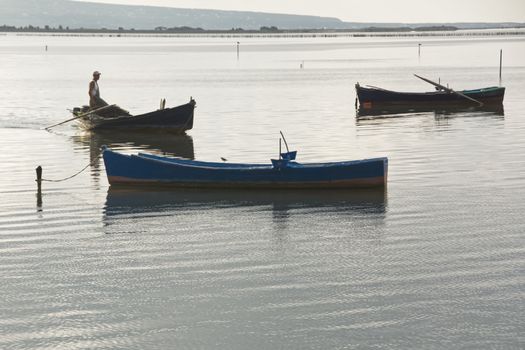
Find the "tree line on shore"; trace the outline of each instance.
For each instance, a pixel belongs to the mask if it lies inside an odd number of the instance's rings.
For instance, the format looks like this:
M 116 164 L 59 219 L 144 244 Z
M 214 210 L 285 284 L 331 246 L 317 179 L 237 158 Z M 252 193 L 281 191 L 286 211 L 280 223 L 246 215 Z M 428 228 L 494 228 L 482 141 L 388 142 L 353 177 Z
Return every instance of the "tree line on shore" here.
M 323 28 L 317 29 L 280 29 L 274 26 L 263 26 L 258 29 L 251 29 L 235 28 L 220 30 L 208 30 L 198 27 L 190 27 L 186 26 L 176 27 L 171 27 L 159 26 L 153 29 L 139 29 L 131 28 L 127 29 L 122 27 L 116 29 L 104 28 L 75 28 L 65 27 L 61 25 L 54 27 L 47 25 L 42 27 L 30 25 L 17 27 L 16 26 L 2 25 L 0 28 L 0 32 L 24 32 L 28 33 L 37 32 L 64 33 L 186 33 L 275 33 L 293 33 L 342 32 L 391 32 L 432 31 L 457 31 L 458 27 L 441 25 L 440 26 L 410 27 L 370 27 L 359 29 L 327 29 Z

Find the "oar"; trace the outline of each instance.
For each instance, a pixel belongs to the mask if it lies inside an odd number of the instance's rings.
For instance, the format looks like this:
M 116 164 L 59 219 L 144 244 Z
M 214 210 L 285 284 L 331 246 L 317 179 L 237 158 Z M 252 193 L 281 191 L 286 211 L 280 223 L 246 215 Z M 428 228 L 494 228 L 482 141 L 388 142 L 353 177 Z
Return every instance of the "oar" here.
M 450 93 L 453 93 L 464 98 L 477 103 L 481 106 L 484 104 L 480 101 L 470 97 L 464 94 L 444 86 L 438 83 L 432 81 L 426 78 L 420 76 L 416 74 L 414 74 L 414 76 L 441 89 Z
M 43 129 L 47 130 L 53 127 L 61 125 L 73 120 L 77 119 L 92 113 L 97 112 L 104 109 L 115 106 L 115 104 L 111 105 L 109 105 L 98 108 L 81 114 L 69 119 L 53 125 L 49 126 Z

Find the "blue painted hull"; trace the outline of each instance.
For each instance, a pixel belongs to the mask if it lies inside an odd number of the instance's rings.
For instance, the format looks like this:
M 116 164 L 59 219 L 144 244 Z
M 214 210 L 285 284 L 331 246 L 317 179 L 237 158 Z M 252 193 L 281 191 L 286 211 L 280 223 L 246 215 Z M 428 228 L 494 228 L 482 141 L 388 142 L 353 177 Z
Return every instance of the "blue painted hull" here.
M 240 164 L 204 162 L 152 155 L 151 154 L 125 155 L 106 148 L 103 152 L 103 156 L 109 183 L 113 185 L 147 185 L 151 184 L 184 187 L 261 188 L 339 188 L 382 187 L 386 186 L 388 169 L 388 158 L 379 158 L 341 162 L 300 164 L 293 161 L 286 161 L 282 164 Z

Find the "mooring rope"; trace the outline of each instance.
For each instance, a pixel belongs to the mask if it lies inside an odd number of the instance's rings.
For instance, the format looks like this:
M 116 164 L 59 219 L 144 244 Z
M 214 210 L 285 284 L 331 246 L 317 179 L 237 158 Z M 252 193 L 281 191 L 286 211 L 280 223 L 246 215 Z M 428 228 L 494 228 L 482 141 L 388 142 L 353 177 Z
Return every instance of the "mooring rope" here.
M 100 151 L 98 155 L 92 159 L 91 160 L 86 166 L 76 173 L 72 175 L 62 179 L 46 179 L 42 178 L 41 181 L 52 182 L 61 182 L 72 178 L 80 174 L 84 171 L 90 166 L 94 165 L 95 161 L 96 161 L 101 157 L 102 153 L 102 151 Z

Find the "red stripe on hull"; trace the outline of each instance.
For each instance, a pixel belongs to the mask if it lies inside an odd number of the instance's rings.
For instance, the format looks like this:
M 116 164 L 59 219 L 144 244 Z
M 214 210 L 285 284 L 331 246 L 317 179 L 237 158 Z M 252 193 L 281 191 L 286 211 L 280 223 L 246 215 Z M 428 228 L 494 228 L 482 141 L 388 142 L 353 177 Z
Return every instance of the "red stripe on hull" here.
M 202 182 L 187 182 L 138 179 L 119 176 L 109 176 L 108 180 L 111 185 L 140 185 L 163 186 L 190 188 L 256 188 L 267 189 L 274 188 L 305 189 L 309 188 L 313 189 L 332 188 L 358 188 L 381 187 L 386 187 L 387 175 L 377 177 L 362 179 L 357 179 L 323 182 L 283 182 L 279 183 L 275 182 L 268 182 L 264 183 L 256 182 L 249 183 L 241 182 L 220 183 Z

